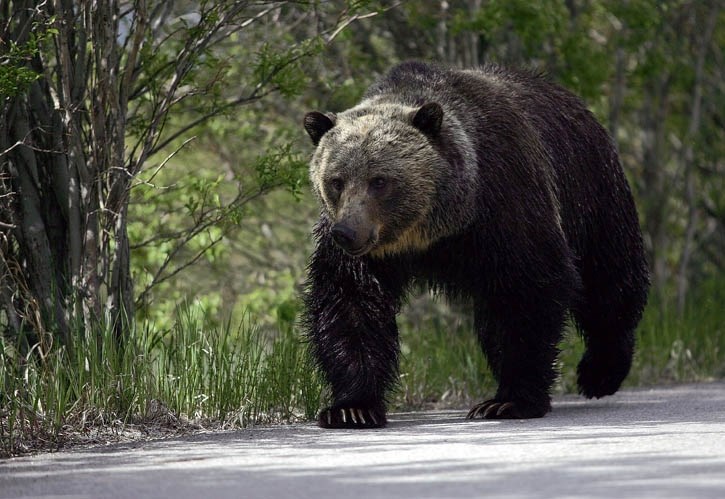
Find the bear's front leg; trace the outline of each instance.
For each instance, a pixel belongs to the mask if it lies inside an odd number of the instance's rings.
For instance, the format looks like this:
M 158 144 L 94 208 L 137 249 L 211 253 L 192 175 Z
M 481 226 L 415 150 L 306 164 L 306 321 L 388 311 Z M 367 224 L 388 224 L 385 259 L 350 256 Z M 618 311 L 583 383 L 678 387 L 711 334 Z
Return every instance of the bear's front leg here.
M 399 348 L 398 333 L 395 319 L 403 287 L 394 280 L 395 272 L 387 272 L 367 258 L 356 258 L 346 255 L 323 236 L 313 256 L 309 269 L 307 288 L 305 296 L 307 331 L 313 357 L 332 390 L 333 404 L 319 412 L 318 423 L 323 428 L 371 428 L 382 427 L 386 425 L 385 400 L 387 392 L 397 379 Z

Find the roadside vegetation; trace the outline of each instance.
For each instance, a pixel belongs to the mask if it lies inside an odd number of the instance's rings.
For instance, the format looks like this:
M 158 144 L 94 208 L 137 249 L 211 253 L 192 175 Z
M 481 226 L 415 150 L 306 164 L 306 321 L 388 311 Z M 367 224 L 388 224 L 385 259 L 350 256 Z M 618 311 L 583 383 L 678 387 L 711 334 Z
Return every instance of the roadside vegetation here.
M 134 328 L 123 346 L 119 348 L 110 326 L 90 334 L 82 328 L 73 328 L 71 345 L 34 345 L 29 351 L 22 340 L 19 344 L 0 343 L 0 393 L 4 394 L 0 408 L 0 453 L 10 454 L 77 443 L 96 443 L 123 437 L 126 426 L 152 435 L 208 429 L 241 428 L 249 425 L 305 419 L 313 416 L 319 404 L 320 384 L 298 335 L 289 324 L 282 324 L 273 338 L 263 333 L 247 317 L 237 324 L 210 325 L 201 308 L 185 306 L 178 310 L 177 318 L 170 329 Z
M 627 387 L 725 378 L 725 45 L 725 11 L 718 1 L 458 0 L 439 2 L 331 1 L 118 1 L 95 3 L 10 1 L 0 8 L 0 456 L 122 439 L 308 420 L 327 396 L 308 358 L 300 321 L 300 296 L 317 208 L 306 185 L 306 163 L 311 150 L 299 120 L 307 110 L 339 111 L 353 105 L 373 79 L 393 64 L 413 57 L 464 67 L 493 62 L 538 70 L 580 95 L 615 137 L 639 209 L 653 282 L 649 303 L 638 331 L 638 349 Z M 465 304 L 445 304 L 423 293 L 413 295 L 400 317 L 402 352 L 399 389 L 391 397 L 392 408 L 462 407 L 493 393 L 495 386 L 474 337 Z M 576 392 L 576 368 L 583 346 L 573 328 L 561 344 L 559 393 Z
M 147 438 L 198 431 L 242 428 L 250 425 L 304 421 L 314 417 L 325 395 L 321 382 L 311 364 L 300 331 L 293 323 L 279 320 L 275 329 L 256 328 L 254 317 L 246 316 L 237 324 L 208 317 L 201 306 L 186 305 L 177 309 L 174 323 L 170 329 L 134 328 L 123 348 L 119 348 L 109 327 L 94 336 L 77 327 L 72 347 L 36 344 L 31 350 L 0 339 L 0 393 L 4 394 L 0 408 L 0 455 L 9 455 L 82 443 L 100 443 L 127 438 Z M 432 316 L 412 321 L 407 313 L 401 323 L 402 353 L 400 383 L 390 402 L 394 411 L 433 408 L 463 408 L 493 394 L 496 387 L 468 323 L 456 317 L 448 307 L 430 302 Z M 684 315 L 669 312 L 662 316 L 654 305 L 649 307 L 639 328 L 638 345 L 634 364 L 625 387 L 713 380 L 725 377 L 725 287 L 723 281 L 711 282 L 687 303 Z M 573 328 L 561 344 L 560 377 L 555 393 L 576 393 L 576 367 L 584 347 Z

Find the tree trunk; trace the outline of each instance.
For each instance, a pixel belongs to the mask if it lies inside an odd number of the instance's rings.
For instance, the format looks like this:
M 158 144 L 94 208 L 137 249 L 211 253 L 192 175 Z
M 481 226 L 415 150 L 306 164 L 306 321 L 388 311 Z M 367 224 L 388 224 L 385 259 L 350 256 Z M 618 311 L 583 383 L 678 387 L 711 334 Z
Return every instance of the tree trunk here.
M 654 75 L 644 88 L 644 105 L 641 113 L 642 119 L 643 139 L 642 143 L 643 151 L 642 163 L 643 167 L 644 187 L 641 192 L 642 196 L 641 202 L 645 213 L 645 232 L 647 236 L 649 259 L 652 265 L 653 287 L 655 293 L 664 307 L 665 287 L 667 279 L 667 267 L 666 252 L 667 246 L 666 207 L 669 196 L 669 186 L 666 180 L 666 170 L 663 165 L 665 134 L 665 122 L 668 112 L 668 103 L 670 74 Z
M 718 5 L 714 5 L 708 14 L 702 34 L 698 41 L 697 47 L 692 102 L 689 123 L 683 142 L 681 160 L 685 183 L 684 197 L 687 207 L 687 219 L 683 247 L 678 267 L 677 286 L 677 309 L 679 314 L 683 314 L 689 280 L 689 263 L 692 257 L 693 243 L 698 217 L 698 200 L 695 190 L 694 155 L 694 143 L 701 124 L 701 114 L 705 57 L 713 35 L 719 9 Z M 696 15 L 692 25 L 697 25 Z
M 618 148 L 618 135 L 620 116 L 622 106 L 624 99 L 624 94 L 626 85 L 625 74 L 626 57 L 624 49 L 620 43 L 615 50 L 615 77 L 609 100 L 609 132 L 613 140 Z
M 39 332 L 52 331 L 64 342 L 68 342 L 70 322 L 82 318 L 84 329 L 99 331 L 98 323 L 104 318 L 101 293 L 108 293 L 107 318 L 121 338 L 133 315 L 133 290 L 130 283 L 129 248 L 126 226 L 127 193 L 131 178 L 124 163 L 126 101 L 119 100 L 118 3 L 113 1 L 77 4 L 66 0 L 56 0 L 50 4 L 35 7 L 34 2 L 14 2 L 14 18 L 8 22 L 15 42 L 22 45 L 29 39 L 28 26 L 55 27 L 53 38 L 55 53 L 41 50 L 32 59 L 31 68 L 44 77 L 32 82 L 27 91 L 5 101 L 2 111 L 8 125 L 2 143 L 15 144 L 2 158 L 2 172 L 11 178 L 12 201 L 3 205 L 14 225 L 13 240 L 5 256 L 5 268 L 22 268 L 25 272 L 2 278 L 2 296 L 13 295 L 14 290 L 27 288 L 27 293 L 16 293 L 10 303 L 5 299 L 8 316 L 19 316 L 11 322 L 14 329 L 25 324 Z M 122 194 L 111 204 L 109 197 L 112 184 Z

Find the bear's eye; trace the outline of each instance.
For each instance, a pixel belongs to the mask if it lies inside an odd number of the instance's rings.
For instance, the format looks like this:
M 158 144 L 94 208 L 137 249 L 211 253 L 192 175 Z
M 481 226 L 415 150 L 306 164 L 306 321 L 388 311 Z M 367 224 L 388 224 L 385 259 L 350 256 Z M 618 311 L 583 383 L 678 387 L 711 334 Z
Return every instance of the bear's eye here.
M 387 183 L 387 179 L 383 177 L 375 177 L 370 180 L 370 187 L 376 190 L 380 190 L 384 188 L 385 187 Z
M 339 193 L 343 190 L 344 184 L 343 180 L 339 178 L 334 178 L 329 181 L 329 183 L 331 188 L 335 191 Z

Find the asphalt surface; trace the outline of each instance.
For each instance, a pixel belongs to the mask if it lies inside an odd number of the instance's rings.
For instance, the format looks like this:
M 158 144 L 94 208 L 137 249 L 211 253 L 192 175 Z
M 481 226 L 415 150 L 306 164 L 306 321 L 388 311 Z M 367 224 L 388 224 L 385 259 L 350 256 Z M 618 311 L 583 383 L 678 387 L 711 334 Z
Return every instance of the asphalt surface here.
M 433 498 L 484 497 L 725 498 L 725 382 L 625 391 L 597 402 L 569 396 L 555 398 L 553 412 L 543 419 L 503 421 L 464 421 L 466 410 L 393 414 L 388 427 L 380 430 L 323 430 L 311 424 L 259 428 L 178 439 L 111 446 L 49 454 L 0 461 L 0 497 L 66 497 L 281 498 L 326 498 L 345 499 L 353 497 Z

